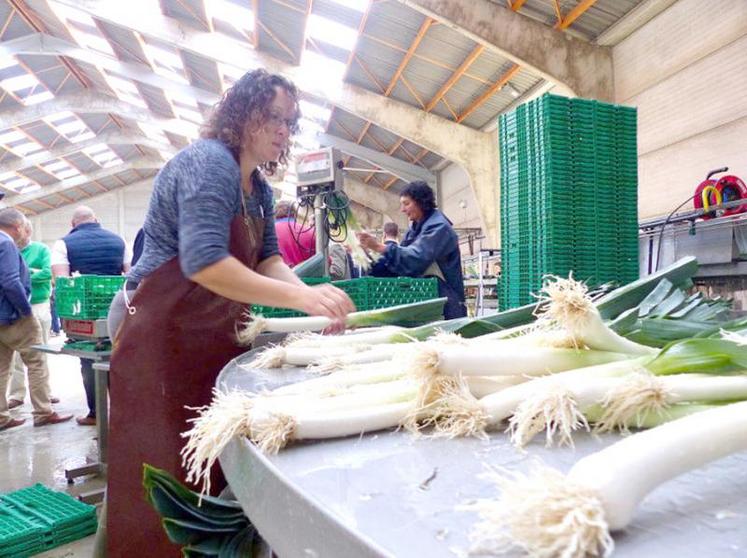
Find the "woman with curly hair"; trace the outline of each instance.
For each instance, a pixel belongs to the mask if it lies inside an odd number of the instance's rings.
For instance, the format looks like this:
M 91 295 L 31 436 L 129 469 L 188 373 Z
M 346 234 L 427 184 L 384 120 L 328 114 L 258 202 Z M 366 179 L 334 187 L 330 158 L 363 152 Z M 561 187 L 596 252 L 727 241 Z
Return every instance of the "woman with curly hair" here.
M 155 511 L 145 501 L 142 484 L 143 462 L 164 469 L 184 480 L 179 454 L 184 442 L 179 434 L 186 430 L 194 412 L 184 407 L 197 407 L 208 404 L 217 374 L 228 361 L 247 350 L 236 343 L 235 330 L 250 304 L 283 307 L 332 318 L 339 325 L 354 307 L 347 295 L 332 286 L 306 287 L 280 259 L 274 228 L 271 190 L 261 173 L 273 175 L 278 165 L 287 162 L 290 135 L 296 131 L 299 114 L 297 88 L 283 77 L 257 70 L 247 73 L 225 92 L 204 127 L 201 138 L 175 155 L 157 174 L 144 225 L 145 242 L 142 256 L 128 276 L 125 291 L 113 301 L 109 329 L 115 344 L 111 362 L 111 426 L 107 504 L 108 556 L 179 556 L 179 548 L 169 543 Z M 125 315 L 120 326 L 114 316 Z M 225 483 L 216 478 L 218 490 Z
M 363 247 L 379 253 L 383 256 L 372 266 L 371 275 L 378 276 L 437 277 L 439 296 L 448 297 L 444 309 L 444 318 L 451 319 L 466 316 L 466 311 L 460 251 L 457 236 L 450 221 L 437 207 L 433 191 L 429 185 L 422 181 L 415 181 L 408 184 L 400 194 L 400 209 L 410 221 L 411 225 L 401 243 L 381 243 L 371 234 L 365 232 L 358 234 Z

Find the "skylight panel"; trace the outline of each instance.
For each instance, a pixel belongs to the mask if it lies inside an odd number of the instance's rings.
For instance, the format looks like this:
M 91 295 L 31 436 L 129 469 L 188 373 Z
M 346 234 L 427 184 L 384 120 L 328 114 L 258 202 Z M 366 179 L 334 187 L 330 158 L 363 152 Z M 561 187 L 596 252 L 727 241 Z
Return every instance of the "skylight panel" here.
M 70 168 L 69 164 L 63 161 L 59 160 L 54 160 L 50 162 L 42 164 L 41 166 L 45 171 L 53 174 L 63 169 Z
M 341 5 L 357 11 L 364 12 L 367 10 L 371 0 L 331 0 L 334 2 Z
M 21 132 L 17 130 L 13 130 L 8 132 L 7 132 L 0 135 L 0 144 L 6 145 L 26 138 L 27 136 Z
M 254 13 L 249 9 L 234 3 L 229 0 L 212 0 L 209 4 L 211 14 L 213 18 L 227 24 L 243 34 L 252 34 L 254 29 Z
M 50 2 L 49 6 L 61 20 L 65 21 L 71 34 L 78 44 L 104 54 L 114 56 L 114 52 L 107 40 L 101 36 L 92 18 L 84 12 L 75 8 L 55 2 Z
M 5 79 L 0 82 L 0 86 L 1 86 L 8 91 L 13 92 L 21 91 L 32 88 L 40 83 L 32 74 L 24 74 L 14 77 Z
M 312 13 L 309 17 L 307 27 L 307 34 L 314 39 L 336 46 L 349 51 L 355 47 L 358 38 L 358 34 L 357 30 L 321 16 Z
M 331 109 L 322 106 L 303 99 L 299 101 L 299 105 L 301 112 L 303 118 L 314 119 L 324 123 L 328 121 L 331 115 Z
M 45 151 L 43 147 L 34 141 L 28 140 L 24 142 L 20 143 L 10 146 L 10 149 L 17 154 L 23 157 L 43 151 Z
M 44 91 L 44 92 L 33 94 L 26 97 L 22 99 L 24 104 L 27 106 L 29 106 L 43 102 L 49 100 L 54 99 L 54 95 L 48 91 Z
M 83 150 L 85 154 L 91 157 L 98 154 L 109 151 L 109 147 L 106 144 L 102 143 L 87 148 Z
M 58 171 L 53 174 L 62 180 L 63 180 L 77 176 L 81 173 L 76 169 L 72 167 L 68 166 L 68 168 Z
M 202 114 L 198 111 L 193 110 L 188 108 L 179 107 L 178 105 L 174 105 L 174 112 L 176 116 L 182 119 L 198 124 L 203 124 L 203 119 Z
M 95 134 L 87 127 L 87 125 L 74 114 L 70 112 L 64 112 L 44 120 L 61 135 L 69 141 L 76 143 L 94 138 Z
M 149 43 L 144 43 L 144 49 L 146 54 L 152 63 L 155 73 L 183 84 L 189 84 L 184 74 L 184 68 L 183 63 L 180 57 L 177 53 Z
M 299 121 L 299 125 L 300 129 L 303 134 L 314 135 L 318 133 L 322 133 L 324 130 L 323 126 L 316 122 L 302 117 Z
M 142 108 L 147 108 L 147 105 L 140 94 L 136 86 L 131 80 L 122 78 L 109 73 L 105 71 L 105 77 L 108 83 L 112 88 L 117 96 L 119 98 Z
M 342 83 L 344 74 L 347 66 L 343 63 L 327 57 L 309 49 L 304 49 L 300 71 L 305 74 L 307 79 L 312 79 L 323 87 L 334 87 L 338 84 Z
M 32 193 L 36 191 L 41 190 L 41 186 L 37 183 L 29 182 L 29 183 L 17 189 L 18 194 L 25 194 Z

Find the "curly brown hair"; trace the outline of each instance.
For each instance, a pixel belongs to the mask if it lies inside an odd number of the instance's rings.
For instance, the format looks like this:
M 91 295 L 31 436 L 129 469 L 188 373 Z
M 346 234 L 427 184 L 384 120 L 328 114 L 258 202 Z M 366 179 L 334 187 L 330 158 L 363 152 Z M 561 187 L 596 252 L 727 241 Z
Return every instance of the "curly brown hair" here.
M 237 162 L 247 125 L 251 120 L 261 125 L 268 120 L 270 106 L 276 95 L 276 87 L 282 87 L 294 101 L 295 113 L 293 124 L 288 131 L 292 135 L 298 131 L 298 120 L 300 113 L 298 106 L 299 91 L 293 83 L 280 75 L 270 73 L 263 69 L 258 69 L 246 73 L 228 89 L 224 93 L 220 100 L 213 108 L 201 131 L 201 138 L 217 139 L 228 146 Z M 287 165 L 290 148 L 288 146 L 281 154 L 278 161 L 265 162 L 260 166 L 266 175 L 273 175 L 279 164 Z

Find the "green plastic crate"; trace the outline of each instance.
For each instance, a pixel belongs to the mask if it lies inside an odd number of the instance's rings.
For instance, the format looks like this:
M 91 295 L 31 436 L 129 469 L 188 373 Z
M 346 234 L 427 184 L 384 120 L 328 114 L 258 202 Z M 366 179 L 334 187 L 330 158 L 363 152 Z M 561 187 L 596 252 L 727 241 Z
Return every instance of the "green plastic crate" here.
M 612 280 L 627 282 L 638 276 L 637 203 L 637 126 L 635 109 L 588 100 L 546 95 L 499 117 L 500 160 L 501 164 L 500 213 L 503 268 L 498 290 L 502 309 L 532 303 L 546 274 L 566 275 L 573 270 L 575 277 L 594 283 Z
M 251 305 L 251 314 L 261 315 L 265 317 L 279 318 L 282 317 L 297 317 L 304 316 L 307 314 L 290 309 L 273 307 L 258 305 Z M 301 277 L 301 280 L 308 285 L 316 285 L 330 282 L 332 280 L 328 277 Z
M 339 281 L 332 283 L 347 293 L 355 305 L 358 311 L 364 311 L 423 301 L 438 297 L 438 284 L 436 278 L 411 278 L 407 277 L 387 278 L 364 277 L 355 279 Z
M 362 311 L 389 307 L 438 298 L 438 286 L 436 278 L 410 278 L 406 277 L 388 278 L 365 277 L 356 279 L 336 281 L 331 283 L 346 292 L 355 305 L 358 311 Z M 305 314 L 292 310 L 254 305 L 251 312 L 266 317 L 291 317 L 304 316 Z M 303 281 L 308 284 L 316 284 L 324 282 L 329 282 L 329 278 L 304 278 Z
M 97 524 L 95 507 L 81 502 L 64 493 L 53 491 L 40 484 L 0 496 L 0 558 L 31 556 L 87 536 L 96 532 Z
M 106 318 L 112 300 L 126 280 L 125 276 L 80 275 L 76 277 L 60 277 L 56 278 L 55 297 L 55 302 L 58 315 L 63 318 L 89 320 Z

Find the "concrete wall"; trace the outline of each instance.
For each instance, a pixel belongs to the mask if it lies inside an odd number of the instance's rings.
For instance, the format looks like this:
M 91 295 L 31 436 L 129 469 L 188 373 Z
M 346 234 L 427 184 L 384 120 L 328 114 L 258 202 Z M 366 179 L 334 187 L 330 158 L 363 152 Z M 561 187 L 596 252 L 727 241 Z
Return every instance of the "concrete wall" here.
M 459 165 L 451 164 L 440 173 L 438 190 L 437 194 L 439 207 L 453 223 L 455 228 L 464 227 L 483 227 L 482 219 L 477 199 L 473 190 L 470 185 L 467 173 Z
M 639 169 L 639 218 L 643 219 L 668 213 L 694 193 L 696 187 L 711 169 L 728 165 L 730 172 L 747 180 L 747 10 L 747 0 L 680 0 L 613 48 L 616 102 L 638 107 Z
M 94 211 L 103 227 L 120 234 L 131 247 L 137 233 L 144 220 L 150 198 L 151 188 L 150 184 L 124 188 L 81 201 L 81 203 L 90 206 Z M 72 214 L 77 204 L 71 204 L 59 209 L 47 212 L 35 217 L 31 217 L 31 221 L 34 227 L 34 240 L 43 242 L 51 246 L 55 241 L 64 236 L 71 230 L 70 222 Z

